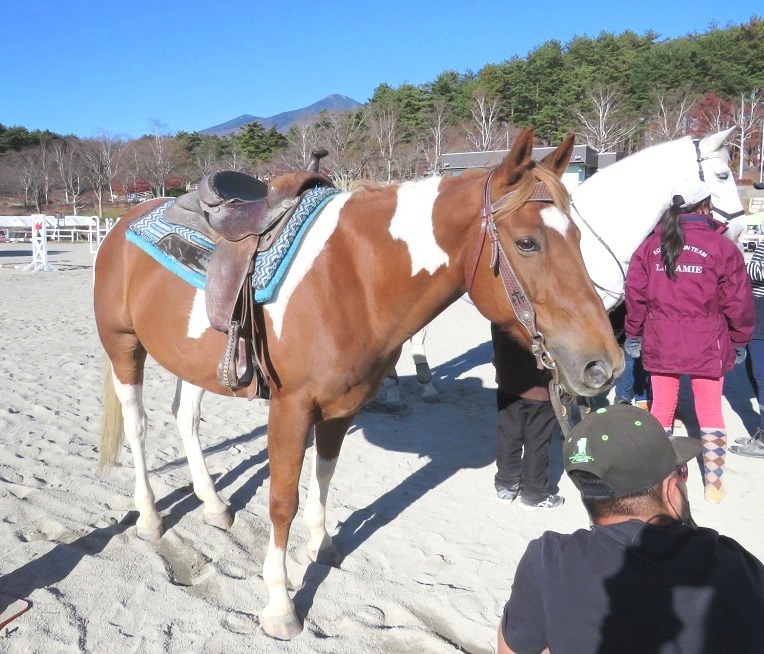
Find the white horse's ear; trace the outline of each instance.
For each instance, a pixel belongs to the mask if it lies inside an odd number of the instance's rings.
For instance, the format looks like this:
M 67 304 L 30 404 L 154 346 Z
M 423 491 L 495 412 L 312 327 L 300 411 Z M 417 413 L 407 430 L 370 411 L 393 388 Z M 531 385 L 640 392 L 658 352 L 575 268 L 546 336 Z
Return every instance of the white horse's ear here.
M 717 151 L 723 147 L 724 143 L 728 137 L 738 126 L 733 126 L 733 127 L 705 137 L 701 140 L 699 145 L 701 153 L 706 154 Z

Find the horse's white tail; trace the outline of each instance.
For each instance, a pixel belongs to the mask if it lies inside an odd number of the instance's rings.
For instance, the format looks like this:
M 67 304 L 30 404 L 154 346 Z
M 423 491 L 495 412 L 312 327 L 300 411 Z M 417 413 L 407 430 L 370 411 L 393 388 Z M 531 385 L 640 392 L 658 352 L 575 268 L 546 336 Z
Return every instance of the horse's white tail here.
M 103 393 L 103 409 L 101 426 L 100 449 L 99 470 L 107 471 L 117 462 L 124 438 L 124 427 L 121 403 L 116 393 L 113 380 L 112 368 L 107 356 L 105 357 Z

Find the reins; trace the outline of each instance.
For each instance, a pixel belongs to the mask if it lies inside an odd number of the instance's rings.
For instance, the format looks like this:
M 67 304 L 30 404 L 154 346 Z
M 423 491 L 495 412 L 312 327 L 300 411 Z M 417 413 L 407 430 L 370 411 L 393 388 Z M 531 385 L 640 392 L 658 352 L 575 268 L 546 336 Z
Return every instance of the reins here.
M 592 279 L 592 283 L 597 289 L 610 296 L 617 298 L 615 304 L 611 310 L 619 306 L 625 300 L 625 285 L 626 273 L 621 262 L 617 257 L 613 251 L 580 212 L 571 197 L 570 206 L 575 210 L 576 214 L 580 220 L 613 259 L 616 263 L 622 276 L 624 282 L 623 289 L 619 294 L 602 286 Z

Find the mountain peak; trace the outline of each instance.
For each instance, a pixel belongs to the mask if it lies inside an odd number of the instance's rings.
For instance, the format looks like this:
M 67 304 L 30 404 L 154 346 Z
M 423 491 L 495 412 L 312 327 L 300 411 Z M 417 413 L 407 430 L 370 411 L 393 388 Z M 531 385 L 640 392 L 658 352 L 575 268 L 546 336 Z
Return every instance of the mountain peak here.
M 199 130 L 199 134 L 204 134 L 220 136 L 226 136 L 237 133 L 247 124 L 256 121 L 260 122 L 267 130 L 274 126 L 280 133 L 287 133 L 292 124 L 319 114 L 324 111 L 331 113 L 336 113 L 361 107 L 361 103 L 341 94 L 331 94 L 308 106 L 290 111 L 284 112 L 268 117 L 261 117 L 245 114 L 214 126 Z

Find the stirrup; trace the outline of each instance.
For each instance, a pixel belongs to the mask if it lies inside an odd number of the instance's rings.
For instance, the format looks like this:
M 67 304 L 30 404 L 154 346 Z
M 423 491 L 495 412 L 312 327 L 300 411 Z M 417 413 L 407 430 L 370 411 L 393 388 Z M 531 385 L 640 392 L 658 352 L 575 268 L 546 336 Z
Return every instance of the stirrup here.
M 228 329 L 226 343 L 223 356 L 218 367 L 218 379 L 220 384 L 233 391 L 237 391 L 249 385 L 254 375 L 254 369 L 246 340 L 240 337 L 241 327 L 239 321 L 233 321 Z

